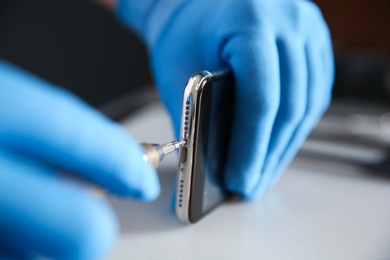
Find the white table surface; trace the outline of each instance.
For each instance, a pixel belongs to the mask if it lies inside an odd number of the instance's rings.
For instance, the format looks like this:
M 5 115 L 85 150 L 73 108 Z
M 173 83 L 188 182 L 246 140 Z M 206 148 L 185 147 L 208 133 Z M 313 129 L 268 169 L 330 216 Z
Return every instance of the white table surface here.
M 225 203 L 195 225 L 183 226 L 175 218 L 170 207 L 174 176 L 176 172 L 177 159 L 175 155 L 166 158 L 159 170 L 162 191 L 160 197 L 152 203 L 144 204 L 134 201 L 109 199 L 117 214 L 121 227 L 121 234 L 108 259 L 390 259 L 390 178 L 375 177 L 356 167 L 297 158 L 288 169 L 277 185 L 257 201 Z M 162 143 L 173 139 L 168 116 L 159 103 L 147 107 L 125 121 L 125 125 L 132 135 L 139 141 Z

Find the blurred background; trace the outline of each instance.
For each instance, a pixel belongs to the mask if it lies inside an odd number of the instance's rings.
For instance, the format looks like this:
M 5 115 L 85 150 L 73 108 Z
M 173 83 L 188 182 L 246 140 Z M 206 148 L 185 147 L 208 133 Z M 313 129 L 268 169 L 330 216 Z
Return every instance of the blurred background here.
M 147 103 L 158 98 L 154 91 L 145 48 L 137 37 L 119 24 L 111 12 L 91 1 L 69 0 L 37 0 L 33 1 L 19 0 L 1 0 L 0 5 L 0 58 L 8 60 L 57 85 L 68 89 L 92 105 L 100 109 L 109 116 L 117 120 Z M 336 64 L 336 78 L 334 88 L 334 100 L 330 109 L 301 151 L 300 155 L 324 160 L 339 161 L 387 171 L 388 151 L 390 127 L 390 18 L 390 0 L 356 0 L 352 2 L 348 0 L 316 0 L 322 11 L 332 33 Z M 341 149 L 340 154 L 334 152 L 335 145 Z
M 336 58 L 336 79 L 334 91 L 334 95 L 342 97 L 389 101 L 390 93 L 390 36 L 389 32 L 390 26 L 390 2 L 386 0 L 373 0 L 369 1 L 359 0 L 353 2 L 346 0 L 316 0 L 315 2 L 319 5 L 328 24 L 331 31 Z
M 150 95 L 144 93 L 151 89 L 151 77 L 148 66 L 146 49 L 137 37 L 118 23 L 112 12 L 92 1 L 66 0 L 51 1 L 47 0 L 28 1 L 24 0 L 1 0 L 0 5 L 0 58 L 7 60 L 57 85 L 68 89 L 92 105 L 101 109 L 110 116 L 117 119 L 139 107 L 148 100 Z
M 140 90 L 151 84 L 152 80 L 147 61 L 147 52 L 138 38 L 130 31 L 120 25 L 112 13 L 91 1 L 66 0 L 37 0 L 33 1 L 19 0 L 1 0 L 0 5 L 0 57 L 16 64 L 40 76 L 57 85 L 67 88 L 94 106 L 100 107 L 131 92 Z M 357 1 L 339 0 L 316 0 L 331 29 L 336 57 L 336 78 L 334 90 L 335 97 L 339 97 L 386 102 L 390 100 L 390 23 L 390 2 L 386 0 Z

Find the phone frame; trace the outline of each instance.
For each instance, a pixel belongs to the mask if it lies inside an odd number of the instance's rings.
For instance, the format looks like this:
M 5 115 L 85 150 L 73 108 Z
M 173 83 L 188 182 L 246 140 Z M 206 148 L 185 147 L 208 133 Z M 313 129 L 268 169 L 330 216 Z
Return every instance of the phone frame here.
M 180 139 L 186 143 L 180 149 L 179 157 L 178 176 L 176 186 L 175 213 L 180 222 L 187 224 L 193 223 L 197 221 L 192 221 L 190 216 L 191 202 L 191 193 L 194 177 L 194 158 L 197 147 L 197 136 L 199 129 L 200 116 L 202 100 L 202 93 L 206 85 L 208 85 L 209 81 L 217 80 L 221 77 L 225 77 L 232 72 L 227 71 L 213 72 L 203 71 L 192 75 L 187 82 L 183 95 L 182 112 L 180 131 Z

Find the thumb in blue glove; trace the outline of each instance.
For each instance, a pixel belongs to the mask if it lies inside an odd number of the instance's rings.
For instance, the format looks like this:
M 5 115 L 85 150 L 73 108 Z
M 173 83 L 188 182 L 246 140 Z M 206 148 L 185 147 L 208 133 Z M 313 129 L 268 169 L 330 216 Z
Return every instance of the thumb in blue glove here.
M 278 177 L 292 159 L 305 139 L 329 105 L 334 74 L 331 40 L 328 28 L 317 6 L 310 1 L 294 0 L 224 0 L 147 0 L 140 2 L 129 0 L 119 0 L 117 12 L 122 21 L 138 32 L 145 41 L 150 51 L 154 76 L 162 98 L 172 117 L 176 133 L 179 133 L 182 94 L 186 80 L 191 74 L 204 69 L 213 71 L 228 65 L 234 71 L 236 86 L 236 101 L 231 144 L 225 178 L 227 188 L 247 199 L 259 197 Z
M 108 250 L 114 241 L 117 231 L 117 223 L 112 211 L 104 200 L 95 196 L 83 186 L 75 184 L 58 173 L 59 169 L 76 174 L 104 188 L 113 194 L 145 201 L 155 199 L 159 192 L 158 178 L 153 168 L 142 160 L 143 154 L 138 145 L 123 129 L 94 110 L 72 95 L 5 62 L 0 61 L 0 232 L 0 256 L 32 257 L 41 256 L 57 259 L 92 259 L 101 258 Z

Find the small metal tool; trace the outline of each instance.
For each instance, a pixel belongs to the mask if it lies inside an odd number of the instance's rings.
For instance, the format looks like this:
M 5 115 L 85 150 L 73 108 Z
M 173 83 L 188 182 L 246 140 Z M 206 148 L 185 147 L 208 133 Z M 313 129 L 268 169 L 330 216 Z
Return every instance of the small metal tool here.
M 144 158 L 144 160 L 152 164 L 154 168 L 157 168 L 165 156 L 166 155 L 171 153 L 178 149 L 186 143 L 186 140 L 179 141 L 181 142 L 175 141 L 169 142 L 162 145 L 157 144 L 143 143 L 140 144 L 143 149 L 145 153 Z

